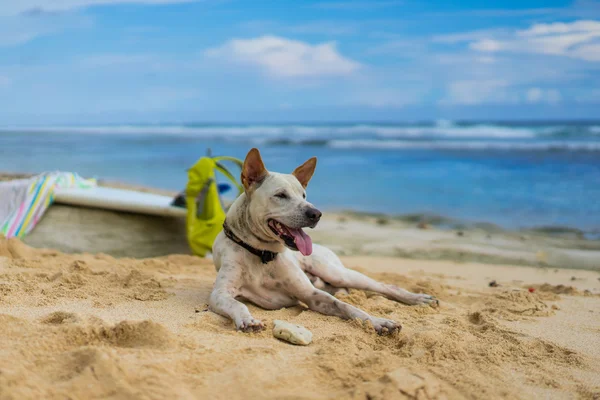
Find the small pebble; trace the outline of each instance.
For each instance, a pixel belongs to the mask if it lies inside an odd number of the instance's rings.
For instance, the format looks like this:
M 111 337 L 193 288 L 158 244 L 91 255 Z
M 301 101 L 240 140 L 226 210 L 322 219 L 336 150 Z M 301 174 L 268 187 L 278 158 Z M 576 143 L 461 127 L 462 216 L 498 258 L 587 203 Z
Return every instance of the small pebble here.
M 494 280 L 489 283 L 489 287 L 496 287 L 501 286 L 495 281 L 497 280 Z
M 312 339 L 312 333 L 307 329 L 302 326 L 289 323 L 285 321 L 279 320 L 274 320 L 273 336 L 275 337 L 293 344 L 300 345 L 307 345 L 311 343 Z

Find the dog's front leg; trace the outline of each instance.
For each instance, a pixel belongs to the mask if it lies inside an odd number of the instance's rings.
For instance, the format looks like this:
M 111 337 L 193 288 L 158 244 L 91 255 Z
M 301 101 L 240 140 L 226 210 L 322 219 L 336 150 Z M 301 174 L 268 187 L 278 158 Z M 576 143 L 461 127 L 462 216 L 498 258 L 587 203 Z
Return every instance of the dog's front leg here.
M 292 280 L 293 284 L 288 288 L 293 295 L 308 306 L 310 309 L 326 315 L 336 316 L 345 319 L 359 319 L 363 321 L 369 321 L 373 326 L 377 333 L 383 335 L 390 334 L 401 329 L 400 325 L 393 321 L 372 316 L 365 312 L 351 305 L 341 301 L 325 291 L 315 288 L 305 276 L 298 276 L 296 280 Z
M 237 329 L 245 332 L 258 331 L 265 329 L 265 325 L 259 320 L 253 318 L 245 304 L 235 299 L 238 290 L 241 285 L 241 281 L 240 274 L 233 268 L 220 268 L 219 273 L 209 300 L 209 306 L 212 311 L 223 316 L 233 320 Z

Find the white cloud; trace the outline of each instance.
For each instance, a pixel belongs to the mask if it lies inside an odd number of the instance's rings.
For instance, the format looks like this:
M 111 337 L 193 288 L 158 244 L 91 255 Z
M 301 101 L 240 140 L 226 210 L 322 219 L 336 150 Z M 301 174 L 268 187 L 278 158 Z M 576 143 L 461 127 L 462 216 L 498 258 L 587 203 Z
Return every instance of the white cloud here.
M 600 31 L 600 22 L 589 20 L 581 20 L 568 23 L 559 22 L 546 24 L 534 24 L 528 29 L 516 32 L 521 36 L 535 36 L 555 34 L 576 33 L 582 33 L 593 31 Z
M 494 53 L 505 52 L 535 54 L 541 54 L 567 57 L 589 61 L 600 61 L 600 21 L 588 20 L 581 20 L 568 23 L 533 24 L 530 28 L 505 34 L 497 34 L 491 33 L 486 37 L 480 36 L 469 43 L 469 49 L 481 52 Z M 466 41 L 470 40 L 465 36 Z
M 471 43 L 469 47 L 474 50 L 485 52 L 494 52 L 502 50 L 502 43 L 498 41 L 490 39 L 483 39 L 478 41 Z
M 262 68 L 271 76 L 289 78 L 298 77 L 347 76 L 353 74 L 360 68 L 360 64 L 341 55 L 333 42 L 312 45 L 307 43 L 274 36 L 264 36 L 252 39 L 233 39 L 218 48 L 209 49 L 204 53 L 207 57 L 256 66 Z
M 8 0 L 0 3 L 0 15 L 17 15 L 23 13 L 45 13 L 60 12 L 83 8 L 91 6 L 125 3 L 132 4 L 136 3 L 141 4 L 162 4 L 194 2 L 198 0 L 50 0 Z
M 518 98 L 511 94 L 506 90 L 509 85 L 508 82 L 501 80 L 464 80 L 451 82 L 448 86 L 447 96 L 441 100 L 441 104 L 462 105 L 475 105 L 485 103 L 513 103 L 518 102 Z
M 596 44 L 589 44 L 580 46 L 572 51 L 572 55 L 578 58 L 583 59 L 587 61 L 600 61 L 600 43 Z
M 534 104 L 537 103 L 547 103 L 554 104 L 560 102 L 561 96 L 559 92 L 555 89 L 543 89 L 536 87 L 528 89 L 525 93 L 525 98 L 526 102 Z
M 526 98 L 529 103 L 538 103 L 542 98 L 542 90 L 539 88 L 530 88 L 526 93 Z

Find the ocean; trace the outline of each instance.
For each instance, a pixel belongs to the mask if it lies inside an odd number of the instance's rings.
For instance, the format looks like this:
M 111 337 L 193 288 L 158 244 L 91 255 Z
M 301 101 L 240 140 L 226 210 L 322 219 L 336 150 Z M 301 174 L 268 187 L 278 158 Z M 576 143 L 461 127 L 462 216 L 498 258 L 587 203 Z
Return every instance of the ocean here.
M 73 171 L 82 175 L 175 190 L 184 189 L 187 179 L 186 170 L 210 148 L 213 155 L 228 155 L 243 158 L 251 147 L 259 147 L 268 170 L 288 173 L 311 156 L 318 156 L 318 167 L 308 190 L 309 200 L 324 211 L 349 210 L 399 215 L 414 214 L 437 215 L 468 222 L 487 222 L 511 229 L 554 226 L 577 228 L 592 236 L 600 235 L 600 122 L 472 123 L 438 121 L 427 123 L 401 124 L 311 124 L 243 125 L 197 124 L 165 125 L 14 127 L 0 127 L 0 171 L 12 172 Z

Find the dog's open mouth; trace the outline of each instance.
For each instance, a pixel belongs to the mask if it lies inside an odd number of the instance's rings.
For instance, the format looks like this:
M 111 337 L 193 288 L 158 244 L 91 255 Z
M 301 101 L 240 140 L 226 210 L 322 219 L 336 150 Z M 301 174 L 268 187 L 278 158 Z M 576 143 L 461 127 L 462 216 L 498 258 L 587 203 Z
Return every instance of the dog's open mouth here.
M 269 219 L 268 224 L 271 230 L 284 241 L 285 245 L 290 249 L 299 251 L 305 256 L 312 254 L 312 239 L 300 228 L 291 228 L 273 219 Z

